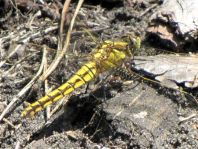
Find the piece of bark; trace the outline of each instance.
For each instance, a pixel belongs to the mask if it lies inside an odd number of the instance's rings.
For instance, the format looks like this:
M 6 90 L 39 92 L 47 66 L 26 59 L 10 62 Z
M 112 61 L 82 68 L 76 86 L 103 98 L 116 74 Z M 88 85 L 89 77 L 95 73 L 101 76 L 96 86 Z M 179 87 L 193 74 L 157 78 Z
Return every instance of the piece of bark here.
M 196 32 L 198 27 L 198 17 L 197 13 L 198 7 L 198 1 L 196 0 L 165 0 L 164 2 L 156 13 L 152 16 L 153 19 L 156 18 L 163 20 L 166 22 L 168 22 L 172 27 L 177 28 L 178 34 L 180 34 L 184 36 L 187 34 L 194 32 Z
M 178 46 L 178 40 L 172 32 L 170 28 L 169 28 L 165 25 L 158 25 L 154 26 L 150 26 L 147 30 L 147 31 L 150 35 L 154 35 L 155 36 L 159 39 L 160 39 L 160 44 L 165 45 L 165 47 L 172 49 L 176 49 Z
M 184 46 L 186 41 L 191 42 L 192 42 L 197 39 L 198 21 L 198 17 L 197 13 L 198 7 L 198 1 L 196 0 L 165 0 L 164 2 L 156 11 L 151 17 L 151 23 L 147 30 L 148 35 L 155 35 L 155 37 L 159 37 L 156 39 L 159 39 L 159 44 L 167 48 L 174 49 L 183 47 Z M 148 40 L 151 37 L 149 36 Z M 180 37 L 182 37 L 182 41 Z

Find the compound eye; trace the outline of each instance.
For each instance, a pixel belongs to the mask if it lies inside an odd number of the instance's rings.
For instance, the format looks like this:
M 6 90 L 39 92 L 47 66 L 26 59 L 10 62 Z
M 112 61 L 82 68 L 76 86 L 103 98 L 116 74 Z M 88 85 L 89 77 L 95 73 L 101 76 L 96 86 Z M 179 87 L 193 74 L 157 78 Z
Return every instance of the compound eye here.
M 136 41 L 135 38 L 131 37 L 129 37 L 130 43 L 132 47 L 134 45 Z

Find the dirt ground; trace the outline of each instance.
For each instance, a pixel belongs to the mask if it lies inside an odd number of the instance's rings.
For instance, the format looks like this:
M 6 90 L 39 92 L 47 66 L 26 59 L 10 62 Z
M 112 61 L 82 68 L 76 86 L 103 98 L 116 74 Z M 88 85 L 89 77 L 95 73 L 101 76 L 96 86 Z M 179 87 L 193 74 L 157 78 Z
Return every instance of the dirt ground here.
M 68 104 L 64 106 L 47 120 L 45 112 L 40 112 L 33 118 L 21 118 L 20 116 L 23 109 L 27 106 L 27 102 L 31 103 L 35 101 L 44 94 L 44 83 L 35 82 L 33 86 L 23 95 L 16 102 L 9 110 L 0 124 L 0 148 L 28 148 L 32 149 L 41 148 L 86 148 L 90 149 L 127 148 L 181 148 L 198 148 L 198 128 L 197 105 L 193 99 L 177 91 L 140 79 L 133 79 L 132 81 L 120 80 L 112 83 L 111 77 L 104 79 L 108 74 L 101 75 L 102 83 L 94 82 L 87 86 L 80 89 L 73 93 Z M 55 56 L 57 47 L 59 29 L 60 15 L 64 2 L 62 1 L 47 1 L 43 4 L 38 2 L 34 3 L 30 0 L 26 2 L 17 0 L 18 8 L 13 7 L 17 5 L 3 1 L 0 7 L 0 44 L 0 114 L 11 101 L 19 96 L 18 94 L 29 81 L 35 76 L 39 69 L 43 54 L 43 49 L 47 46 L 47 62 L 50 64 Z M 105 0 L 103 1 L 85 1 L 76 20 L 70 43 L 69 49 L 59 65 L 48 78 L 49 89 L 57 87 L 66 81 L 82 64 L 87 55 L 96 45 L 84 29 L 85 28 L 90 31 L 93 36 L 100 42 L 106 39 L 116 39 L 130 32 L 133 32 L 140 35 L 143 41 L 140 51 L 135 51 L 134 55 L 156 55 L 164 47 L 153 46 L 154 39 L 146 39 L 146 31 L 150 21 L 150 16 L 157 10 L 160 5 L 160 1 L 123 0 Z M 70 6 L 65 24 L 65 29 L 67 28 L 77 4 L 76 0 Z M 151 6 L 158 4 L 155 8 Z M 149 41 L 153 41 L 151 45 Z M 11 54 L 14 50 L 15 54 Z

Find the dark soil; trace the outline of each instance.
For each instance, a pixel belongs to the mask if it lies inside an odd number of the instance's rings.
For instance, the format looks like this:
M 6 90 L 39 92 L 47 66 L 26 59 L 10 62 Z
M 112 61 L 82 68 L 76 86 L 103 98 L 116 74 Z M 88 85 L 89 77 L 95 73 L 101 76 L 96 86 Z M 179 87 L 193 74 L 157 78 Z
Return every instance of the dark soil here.
M 185 98 L 185 95 L 164 87 L 140 80 L 133 79 L 133 81 L 129 83 L 123 80 L 112 82 L 111 77 L 109 77 L 101 83 L 96 82 L 75 92 L 70 98 L 70 102 L 63 107 L 48 120 L 46 120 L 44 112 L 39 112 L 33 119 L 23 118 L 19 116 L 26 105 L 24 101 L 32 103 L 44 94 L 44 87 L 43 83 L 36 82 L 27 93 L 22 96 L 10 109 L 4 120 L 0 124 L 0 148 L 15 148 L 18 144 L 20 148 L 92 148 L 96 149 L 121 148 L 198 148 L 198 127 L 197 108 L 195 102 L 190 98 Z M 43 53 L 43 49 L 46 45 L 48 51 L 47 60 L 49 65 L 56 53 L 58 32 L 58 27 L 46 33 L 44 31 L 59 24 L 63 1 L 48 1 L 44 4 L 34 2 L 29 0 L 27 3 L 18 0 L 18 10 L 9 2 L 3 1 L 0 7 L 0 49 L 0 114 L 5 108 L 21 90 L 36 74 L 39 69 Z M 53 73 L 48 78 L 49 86 L 55 88 L 63 83 L 77 70 L 84 60 L 84 58 L 96 45 L 83 29 L 84 28 L 88 29 L 97 39 L 100 42 L 106 39 L 113 39 L 118 38 L 130 32 L 133 32 L 140 35 L 143 39 L 142 48 L 134 53 L 137 55 L 156 55 L 159 51 L 148 44 L 146 37 L 146 30 L 150 21 L 149 17 L 157 10 L 160 5 L 142 15 L 146 9 L 159 2 L 157 1 L 105 0 L 96 2 L 90 1 L 86 1 L 82 7 L 77 19 L 75 25 L 67 54 Z M 70 6 L 66 22 L 65 29 L 66 29 L 74 11 L 77 3 L 73 2 Z M 16 49 L 17 45 L 19 49 L 12 55 L 8 56 Z M 110 74 L 105 74 L 100 77 L 103 79 Z M 74 54 L 79 53 L 75 57 L 69 56 Z M 13 124 L 15 126 L 10 125 L 7 121 Z

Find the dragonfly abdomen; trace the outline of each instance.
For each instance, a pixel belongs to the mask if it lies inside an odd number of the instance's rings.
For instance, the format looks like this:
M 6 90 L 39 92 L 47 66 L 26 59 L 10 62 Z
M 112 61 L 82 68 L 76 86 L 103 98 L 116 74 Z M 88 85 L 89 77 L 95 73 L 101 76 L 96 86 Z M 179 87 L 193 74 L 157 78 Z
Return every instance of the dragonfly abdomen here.
M 35 102 L 31 104 L 22 112 L 22 116 L 34 116 L 34 114 L 42 110 L 48 106 L 59 100 L 65 96 L 71 93 L 76 89 L 87 83 L 95 78 L 96 78 L 97 74 L 96 63 L 94 62 L 89 62 L 84 65 L 65 83 L 58 88 L 54 90 L 48 94 L 41 98 Z

